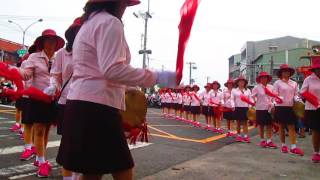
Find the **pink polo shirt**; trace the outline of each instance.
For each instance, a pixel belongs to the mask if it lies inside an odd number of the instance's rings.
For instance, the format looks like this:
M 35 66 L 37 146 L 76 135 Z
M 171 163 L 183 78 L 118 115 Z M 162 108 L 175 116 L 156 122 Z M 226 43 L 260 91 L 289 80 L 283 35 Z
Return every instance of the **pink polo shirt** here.
M 177 103 L 179 104 L 183 104 L 183 97 L 181 93 L 177 93 L 176 97 L 177 95 Z
M 273 98 L 269 96 L 265 93 L 264 87 L 262 84 L 258 84 L 253 88 L 252 93 L 252 98 L 255 99 L 256 105 L 255 104 L 256 110 L 269 110 L 271 109 L 273 105 L 272 100 Z M 267 87 L 271 92 L 273 88 L 273 86 L 269 84 L 268 84 Z
M 287 106 L 292 107 L 294 103 L 294 101 L 298 101 L 300 98 L 298 97 L 299 87 L 298 89 L 298 84 L 294 81 L 290 79 L 288 80 L 290 81 L 286 82 L 282 80 L 278 80 L 274 83 L 273 87 L 273 91 L 283 100 L 283 103 L 279 104 L 275 104 L 275 106 Z
M 249 107 L 251 106 L 247 103 L 241 100 L 241 95 L 243 95 L 251 100 L 252 100 L 251 96 L 251 92 L 250 89 L 243 89 L 243 91 L 242 91 L 238 88 L 234 89 L 233 89 L 231 93 L 231 99 L 232 107 Z
M 98 13 L 92 14 L 86 22 L 82 26 L 75 39 L 73 46 L 73 76 L 71 81 L 69 93 L 67 98 L 71 100 L 79 100 L 92 102 L 110 106 L 118 109 L 125 110 L 125 86 L 137 86 L 148 87 L 153 86 L 156 82 L 157 77 L 155 73 L 148 70 L 134 68 L 129 65 L 131 56 L 124 34 L 123 23 L 118 19 L 104 11 Z
M 200 93 L 198 92 L 190 92 L 191 98 L 191 106 L 200 106 L 201 102 Z M 199 101 L 196 97 L 196 95 L 199 99 Z
M 58 89 L 61 90 L 62 88 L 72 75 L 72 53 L 69 52 L 64 48 L 58 51 L 56 55 L 55 61 L 53 62 L 52 67 L 50 72 L 51 76 L 50 80 L 50 84 L 54 86 Z M 58 102 L 60 104 L 66 104 L 66 101 L 67 95 L 69 91 L 70 85 L 70 80 L 69 82 L 65 87 L 62 93 Z
M 24 89 L 25 89 L 29 88 L 32 84 L 32 79 L 22 82 L 24 83 Z M 26 60 L 22 62 L 20 68 L 23 68 L 21 69 L 25 68 L 26 64 L 27 64 Z
M 31 85 L 36 88 L 37 88 L 42 91 L 49 86 L 50 82 L 49 64 L 49 60 L 47 56 L 43 51 L 35 53 L 34 53 L 29 56 L 29 57 L 25 62 L 24 66 L 19 68 L 20 73 L 25 81 L 30 80 L 31 80 Z M 54 57 L 50 59 L 50 61 L 54 62 L 55 57 Z
M 223 93 L 221 91 L 217 90 L 218 91 L 212 90 L 210 94 L 210 100 L 214 103 L 216 103 L 214 104 L 211 104 L 211 106 L 215 107 L 219 106 L 217 105 L 216 104 L 220 104 L 222 105 L 224 104 L 223 97 Z
M 189 92 L 189 95 L 186 93 L 183 94 L 183 104 L 187 106 L 189 106 L 191 102 L 191 96 L 190 98 L 191 92 Z
M 208 106 L 210 97 L 211 97 L 210 92 L 211 91 L 207 92 L 206 90 L 204 91 L 200 94 L 200 97 L 202 101 L 202 105 L 207 106 Z
M 229 91 L 228 89 L 224 89 L 223 92 L 224 107 L 231 108 L 233 108 L 231 98 L 231 91 L 233 90 Z
M 305 79 L 301 88 L 300 92 L 303 92 L 308 91 L 314 95 L 318 98 L 319 103 L 320 105 L 320 78 L 316 75 L 313 73 Z M 316 110 L 317 108 L 313 106 L 310 102 L 306 101 L 305 105 L 305 109 L 308 110 Z

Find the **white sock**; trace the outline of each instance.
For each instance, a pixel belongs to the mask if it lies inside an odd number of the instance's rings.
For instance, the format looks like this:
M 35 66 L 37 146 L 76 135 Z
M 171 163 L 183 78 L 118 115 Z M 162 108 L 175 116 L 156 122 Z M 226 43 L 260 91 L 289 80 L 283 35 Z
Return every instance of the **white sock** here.
M 259 141 L 262 142 L 266 140 L 262 139 Z
M 73 180 L 73 177 L 71 176 L 67 177 L 63 177 L 63 180 Z
M 39 158 L 36 154 L 36 161 L 39 161 Z
M 81 175 L 80 173 L 72 173 L 72 180 L 79 180 Z
M 241 134 L 237 134 L 238 137 L 241 137 Z
M 284 143 L 282 143 L 282 147 L 286 146 L 286 144 Z
M 296 144 L 291 144 L 291 149 L 295 149 L 296 148 Z
M 244 138 L 247 138 L 249 136 L 246 134 L 245 133 Z
M 267 139 L 267 143 L 271 143 L 273 141 L 271 139 Z
M 25 149 L 31 150 L 32 144 L 25 144 Z
M 16 126 L 20 126 L 20 124 L 16 122 L 15 124 Z
M 45 162 L 45 158 L 43 157 L 38 157 L 38 160 L 40 164 L 46 163 Z

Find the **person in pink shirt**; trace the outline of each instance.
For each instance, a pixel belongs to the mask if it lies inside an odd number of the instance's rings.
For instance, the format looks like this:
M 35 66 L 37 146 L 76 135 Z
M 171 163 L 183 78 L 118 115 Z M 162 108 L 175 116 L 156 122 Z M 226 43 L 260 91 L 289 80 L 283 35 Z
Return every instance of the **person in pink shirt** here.
M 48 29 L 43 31 L 42 35 L 35 40 L 35 45 L 40 52 L 35 53 L 31 54 L 26 62 L 25 67 L 19 69 L 21 75 L 26 81 L 32 79 L 32 86 L 40 90 L 45 92 L 50 82 L 50 72 L 52 63 L 55 58 L 55 52 L 64 46 L 64 41 L 61 37 L 57 36 L 55 30 Z M 34 135 L 35 133 L 34 140 L 36 151 L 37 156 L 34 165 L 39 167 L 37 174 L 38 177 L 48 177 L 50 173 L 51 168 L 49 162 L 45 160 L 46 144 L 47 146 L 49 132 L 51 124 L 54 122 L 54 116 L 52 110 L 53 104 L 49 104 L 44 102 L 33 100 L 29 100 L 29 117 L 33 125 Z M 30 154 L 33 153 L 32 150 L 27 149 L 26 154 Z
M 204 86 L 205 90 L 200 94 L 200 96 L 202 103 L 202 113 L 205 117 L 206 123 L 207 124 L 206 128 L 207 130 L 211 130 L 212 126 L 212 121 L 209 111 L 209 102 L 211 95 L 211 91 L 212 85 L 209 83 L 208 83 Z
M 191 105 L 190 107 L 191 99 L 191 91 L 190 93 L 191 88 L 188 84 L 186 87 L 185 85 L 184 91 L 185 89 L 185 93 L 183 95 L 183 109 L 185 117 L 185 120 L 188 121 L 189 119 L 189 115 L 191 111 Z
M 226 136 L 229 137 L 234 137 L 235 135 L 233 132 L 233 120 L 234 122 L 233 109 L 231 99 L 231 93 L 234 87 L 234 80 L 232 79 L 230 79 L 223 85 L 227 88 L 223 90 L 224 109 L 223 118 L 227 120 L 227 126 L 228 132 Z
M 218 81 L 214 81 L 211 85 L 212 85 L 212 90 L 210 94 L 211 95 L 210 97 L 209 104 L 211 104 L 211 108 L 213 113 L 211 114 L 212 116 L 214 128 L 213 127 L 213 132 L 220 133 L 222 134 L 224 132 L 222 128 L 221 127 L 221 122 L 223 114 L 223 103 L 224 105 L 223 98 L 223 94 L 220 90 L 221 85 L 220 84 Z
M 251 105 L 247 102 L 243 101 L 242 97 L 250 100 L 251 98 L 251 93 L 250 89 L 247 88 L 248 81 L 242 76 L 238 77 L 235 82 L 237 88 L 232 90 L 231 95 L 231 102 L 232 106 L 234 109 L 234 117 L 237 122 L 237 134 L 236 141 L 239 142 L 243 142 L 250 143 L 250 139 L 248 135 L 248 120 L 247 113 Z M 243 128 L 243 132 L 244 134 L 242 138 L 241 134 L 241 125 Z
M 129 65 L 131 57 L 129 48 L 126 41 L 123 24 L 121 19 L 127 7 L 141 3 L 137 0 L 89 0 L 85 6 L 82 18 L 83 23 L 74 41 L 72 53 L 72 62 L 73 72 L 67 97 L 63 127 L 63 134 L 58 154 L 61 159 L 60 163 L 65 169 L 82 174 L 82 180 L 102 179 L 103 174 L 112 174 L 114 179 L 124 179 L 128 180 L 133 179 L 133 172 L 134 162 L 128 146 L 121 122 L 121 116 L 119 111 L 125 110 L 125 92 L 127 86 L 131 86 L 150 87 L 158 84 L 163 87 L 176 87 L 176 73 L 165 71 L 153 71 L 146 69 L 134 68 Z
M 307 100 L 306 99 L 305 108 L 305 121 L 312 130 L 312 142 L 314 150 L 313 157 L 312 155 L 312 160 L 315 164 L 320 162 L 320 152 L 319 154 L 320 146 L 320 94 L 320 64 L 314 64 L 310 69 L 313 73 L 305 79 L 302 86 L 300 90 L 301 94 L 308 92 L 315 96 L 315 102 L 312 103 Z
M 176 109 L 175 107 L 176 115 L 176 119 L 178 120 L 182 120 L 183 104 L 183 93 L 184 93 L 182 88 L 180 87 L 176 89 L 177 93 L 176 94 Z
M 77 18 L 70 27 L 66 30 L 65 35 L 67 42 L 66 48 L 62 48 L 56 53 L 56 57 L 54 63 L 53 61 L 52 67 L 50 72 L 51 76 L 50 81 L 50 85 L 47 89 L 47 95 L 54 96 L 58 90 L 59 94 L 58 98 L 58 114 L 56 119 L 57 123 L 57 135 L 63 135 L 64 110 L 65 109 L 66 99 L 69 89 L 70 84 L 69 83 L 70 79 L 72 75 L 72 48 L 74 40 L 81 26 L 81 19 Z M 67 180 L 72 178 L 72 172 L 62 168 L 63 180 Z M 58 164 L 60 159 L 58 155 L 57 160 Z
M 299 89 L 298 84 L 294 81 L 289 78 L 295 74 L 295 70 L 286 64 L 281 65 L 277 75 L 278 75 L 279 79 L 274 83 L 273 88 L 274 93 L 280 98 L 282 102 L 275 104 L 274 120 L 279 123 L 280 129 L 279 134 L 282 145 L 281 152 L 284 153 L 288 153 L 289 149 L 285 143 L 285 128 L 288 127 L 290 141 L 291 145 L 290 152 L 297 155 L 301 156 L 305 155 L 302 150 L 296 146 L 296 136 L 295 125 L 297 118 L 293 111 L 293 105 L 295 101 L 301 101 L 298 95 Z
M 174 92 L 172 90 L 174 89 L 170 88 L 167 88 L 167 91 L 165 95 L 166 102 L 167 108 L 167 118 L 172 118 L 173 116 L 172 112 L 173 114 L 174 112 Z
M 255 108 L 256 106 L 256 120 L 259 127 L 260 141 L 260 146 L 264 148 L 268 147 L 269 148 L 277 148 L 276 143 L 275 145 L 272 141 L 272 124 L 271 109 L 274 108 L 273 105 L 273 100 L 271 96 L 267 95 L 265 88 L 269 88 L 267 89 L 272 92 L 273 86 L 269 84 L 272 80 L 272 76 L 270 75 L 266 72 L 261 72 L 257 78 L 256 79 L 257 85 L 253 88 L 252 92 L 252 96 L 256 103 Z M 266 126 L 266 130 L 267 138 L 265 141 L 265 133 L 264 129 Z
M 200 90 L 199 86 L 195 85 L 193 85 L 192 90 L 191 94 L 190 92 L 191 102 L 190 104 L 191 108 L 190 106 L 190 111 L 192 115 L 192 122 L 193 120 L 192 124 L 197 127 L 200 125 L 198 121 L 197 120 L 198 115 L 199 117 L 200 112 L 200 108 L 201 102 L 199 90 Z
M 166 102 L 165 96 L 166 92 L 166 88 L 161 89 L 159 90 L 161 105 L 162 110 L 162 114 L 165 118 L 166 115 L 166 112 L 165 112 L 167 104 L 166 106 Z

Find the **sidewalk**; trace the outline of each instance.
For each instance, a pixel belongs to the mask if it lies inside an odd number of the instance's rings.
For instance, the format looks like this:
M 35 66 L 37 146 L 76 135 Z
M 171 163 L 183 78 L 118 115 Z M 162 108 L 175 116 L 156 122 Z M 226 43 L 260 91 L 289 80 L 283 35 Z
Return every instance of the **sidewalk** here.
M 261 148 L 257 146 L 259 142 L 258 136 L 252 137 L 252 144 L 236 143 L 225 146 L 217 151 L 211 152 L 192 160 L 188 161 L 165 170 L 153 175 L 143 178 L 145 180 L 178 180 L 176 179 L 193 180 L 254 180 L 258 179 L 263 180 L 279 179 L 284 180 L 315 180 L 320 179 L 320 164 L 315 164 L 311 162 L 311 156 L 313 152 L 311 144 L 311 136 L 307 135 L 307 138 L 303 139 L 298 139 L 298 146 L 302 148 L 305 152 L 304 156 L 300 157 L 290 154 L 282 154 L 279 149 L 269 149 Z M 274 137 L 276 143 L 280 146 L 278 136 Z

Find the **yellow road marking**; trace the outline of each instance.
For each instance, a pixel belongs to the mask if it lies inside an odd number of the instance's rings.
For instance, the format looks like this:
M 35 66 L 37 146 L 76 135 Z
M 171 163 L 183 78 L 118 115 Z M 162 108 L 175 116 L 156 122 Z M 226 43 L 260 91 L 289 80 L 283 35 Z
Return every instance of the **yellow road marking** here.
M 153 126 L 153 127 L 188 127 L 188 128 L 191 128 L 191 126 L 188 125 L 151 125 L 151 126 Z M 150 125 L 149 125 L 150 126 Z
M 167 136 L 174 137 L 178 137 L 174 135 L 161 130 L 149 125 L 148 124 L 148 128 L 150 128 L 159 132 L 167 135 Z
M 16 112 L 16 110 L 0 110 L 0 113 L 5 112 Z

